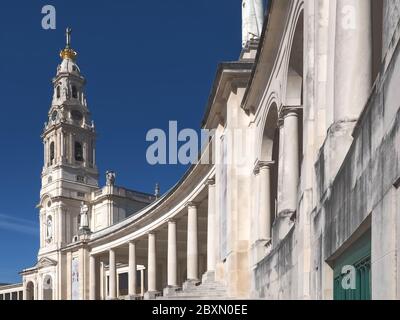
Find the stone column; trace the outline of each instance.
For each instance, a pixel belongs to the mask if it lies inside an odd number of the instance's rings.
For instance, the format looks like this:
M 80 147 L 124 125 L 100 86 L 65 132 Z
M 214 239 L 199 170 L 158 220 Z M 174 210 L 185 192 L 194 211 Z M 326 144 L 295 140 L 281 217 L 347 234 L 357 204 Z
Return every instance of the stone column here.
M 216 229 L 215 225 L 216 223 L 215 218 L 216 220 L 215 213 L 215 179 L 209 179 L 207 183 L 208 187 L 208 207 L 207 230 L 207 272 L 215 272 L 216 262 L 216 251 L 215 247 L 216 237 Z
M 99 282 L 100 290 L 100 300 L 106 300 L 107 296 L 106 291 L 106 282 L 104 268 L 104 262 L 100 262 L 99 272 L 100 274 L 100 284 Z
M 94 255 L 90 255 L 89 266 L 89 299 L 92 300 L 96 300 L 96 259 Z
M 295 212 L 297 207 L 297 201 L 299 178 L 300 175 L 299 170 L 299 139 L 298 135 L 299 131 L 299 110 L 295 108 L 285 108 L 283 112 L 284 122 L 283 161 L 283 196 L 284 206 L 283 210 L 290 213 Z
M 117 279 L 116 268 L 115 249 L 110 249 L 109 252 L 109 299 L 116 299 L 117 297 L 117 290 L 116 283 Z
M 367 101 L 372 85 L 372 44 L 371 5 L 370 1 L 362 0 L 337 0 L 336 23 L 335 58 L 334 74 L 335 73 L 334 118 L 334 122 L 356 120 Z
M 188 213 L 187 246 L 187 280 L 192 281 L 198 281 L 198 241 L 197 218 L 197 206 L 193 203 L 188 203 Z
M 73 163 L 72 164 L 75 162 L 74 145 L 74 137 L 72 133 L 70 133 L 69 136 L 69 163 Z
M 141 284 L 141 295 L 143 298 L 144 294 L 144 269 L 142 269 L 140 270 Z
M 129 261 L 128 282 L 129 282 L 128 289 L 128 295 L 131 296 L 135 296 L 136 294 L 136 246 L 134 242 L 129 242 Z
M 168 223 L 168 268 L 167 273 L 168 271 L 168 276 L 167 285 L 170 287 L 176 287 L 178 286 L 177 281 L 177 230 L 176 221 L 170 220 Z
M 61 131 L 61 147 L 60 145 L 61 151 L 61 156 L 62 162 L 65 162 L 65 132 L 63 131 Z
M 79 249 L 79 264 L 78 268 L 79 276 L 79 299 L 82 300 L 87 300 L 88 298 L 88 294 L 90 290 L 89 286 L 88 288 L 90 278 L 90 274 L 88 274 L 88 270 L 90 272 L 88 269 L 90 263 L 89 261 L 89 257 L 90 255 L 88 250 L 87 247 L 83 247 Z M 89 280 L 88 278 L 87 276 L 89 276 Z
M 82 149 L 83 147 L 83 158 L 84 156 L 83 162 L 83 164 L 86 168 L 88 165 L 88 160 L 89 162 L 88 155 L 88 147 L 87 142 L 83 142 Z
M 148 292 L 156 292 L 156 235 L 153 233 L 149 233 L 148 236 Z
M 27 297 L 28 299 L 27 295 L 28 297 L 27 289 L 27 285 L 26 280 L 24 280 L 23 285 L 23 295 L 22 300 L 28 300 Z
M 44 167 L 48 168 L 46 167 L 48 167 L 47 151 L 48 153 L 47 146 L 47 142 L 45 139 L 43 142 L 44 153 L 43 157 L 44 155 Z
M 259 224 L 258 227 L 258 240 L 267 241 L 271 240 L 271 218 L 272 214 L 271 210 L 272 206 L 271 201 L 271 171 L 273 162 L 266 162 L 262 161 L 258 163 L 257 170 L 258 168 L 259 176 L 260 190 L 259 188 L 260 195 L 258 219 L 257 220 Z
M 62 161 L 62 138 L 63 138 L 62 134 L 62 130 L 60 129 L 58 132 L 57 137 L 58 147 L 57 154 L 59 163 L 60 162 Z

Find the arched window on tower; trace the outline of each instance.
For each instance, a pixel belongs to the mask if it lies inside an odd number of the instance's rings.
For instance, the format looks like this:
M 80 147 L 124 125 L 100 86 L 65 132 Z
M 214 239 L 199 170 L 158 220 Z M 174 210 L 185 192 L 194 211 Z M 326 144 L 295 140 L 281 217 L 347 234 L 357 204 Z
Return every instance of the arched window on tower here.
M 54 161 L 55 155 L 55 147 L 54 142 L 51 142 L 50 147 L 50 165 L 52 165 Z
M 58 99 L 60 98 L 61 94 L 60 86 L 57 86 L 56 91 L 56 95 Z
M 79 142 L 75 142 L 75 160 L 80 162 L 84 161 L 83 154 L 83 148 L 81 143 Z
M 78 95 L 78 94 L 76 86 L 72 86 L 72 97 L 76 99 L 77 99 Z

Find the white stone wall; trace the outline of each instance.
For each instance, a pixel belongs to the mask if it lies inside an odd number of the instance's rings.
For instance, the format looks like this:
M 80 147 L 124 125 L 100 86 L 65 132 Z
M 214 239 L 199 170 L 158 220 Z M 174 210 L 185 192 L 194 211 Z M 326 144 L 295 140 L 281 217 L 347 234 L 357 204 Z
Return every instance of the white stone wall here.
M 372 92 L 368 104 L 364 107 L 354 132 L 354 124 L 338 123 L 326 134 L 333 121 L 333 90 L 334 82 L 332 76 L 337 70 L 332 69 L 334 59 L 331 55 L 337 45 L 329 36 L 328 29 L 334 27 L 335 14 L 331 14 L 336 7 L 323 0 L 307 2 L 305 6 L 305 25 L 304 46 L 305 50 L 304 117 L 304 153 L 297 219 L 293 230 L 279 243 L 273 244 L 271 251 L 257 266 L 253 275 L 253 297 L 272 299 L 333 299 L 332 285 L 333 281 L 332 266 L 333 260 L 363 233 L 372 227 L 372 299 L 398 299 L 399 293 L 397 288 L 400 281 L 396 275 L 398 268 L 399 237 L 397 233 L 398 220 L 398 190 L 392 185 L 400 175 L 398 153 L 399 93 L 396 89 L 400 72 L 398 51 L 394 52 L 392 62 L 386 61 L 387 70 L 382 70 L 380 81 Z M 384 51 L 393 35 L 399 19 L 399 4 L 395 1 L 385 1 L 384 16 Z M 270 91 L 282 80 L 274 74 L 265 90 Z M 346 137 L 346 144 L 334 139 L 338 133 Z M 282 57 L 276 56 L 275 65 L 279 65 Z M 282 40 L 281 53 L 287 44 Z M 297 5 L 293 0 L 292 10 Z M 316 17 L 319 23 L 315 24 Z

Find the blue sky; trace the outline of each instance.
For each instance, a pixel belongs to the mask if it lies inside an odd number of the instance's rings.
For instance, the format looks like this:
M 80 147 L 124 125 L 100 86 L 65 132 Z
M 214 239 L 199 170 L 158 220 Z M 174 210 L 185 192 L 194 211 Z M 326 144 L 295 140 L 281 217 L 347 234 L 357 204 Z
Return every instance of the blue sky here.
M 199 128 L 218 62 L 238 59 L 241 48 L 241 0 L 167 0 L 140 1 L 124 0 L 69 1 L 6 0 L 0 2 L 0 105 L 2 116 L 0 128 L 0 164 L 1 172 L 0 195 L 0 282 L 20 282 L 18 271 L 35 264 L 38 247 L 38 212 L 35 208 L 39 198 L 40 176 L 43 160 L 43 153 L 40 135 L 50 106 L 52 93 L 51 80 L 55 73 L 59 58 L 58 54 L 65 44 L 64 30 L 68 25 L 73 28 L 72 47 L 79 52 L 78 63 L 88 82 L 87 87 L 88 103 L 98 131 L 97 158 L 102 184 L 105 170 L 112 169 L 117 172 L 117 184 L 145 192 L 153 192 L 155 183 L 160 182 L 163 193 L 179 179 L 187 168 L 180 166 L 149 166 L 145 157 L 148 144 L 144 139 L 148 130 L 154 128 L 168 128 L 168 121 L 177 120 L 179 128 Z M 41 26 L 41 8 L 47 4 L 55 5 L 57 12 L 57 30 L 43 30 Z

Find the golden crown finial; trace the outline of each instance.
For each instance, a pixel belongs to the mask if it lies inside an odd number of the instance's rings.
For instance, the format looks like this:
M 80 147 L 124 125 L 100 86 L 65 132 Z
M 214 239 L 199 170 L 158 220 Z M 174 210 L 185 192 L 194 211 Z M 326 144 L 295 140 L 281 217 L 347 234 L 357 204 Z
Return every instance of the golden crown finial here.
M 75 60 L 77 55 L 77 52 L 72 49 L 71 46 L 71 37 L 72 29 L 68 27 L 66 30 L 66 46 L 60 53 L 60 57 L 63 59 L 70 59 Z

